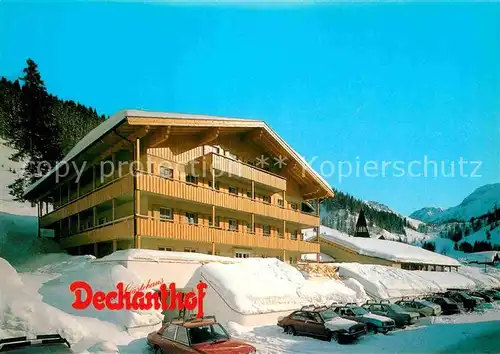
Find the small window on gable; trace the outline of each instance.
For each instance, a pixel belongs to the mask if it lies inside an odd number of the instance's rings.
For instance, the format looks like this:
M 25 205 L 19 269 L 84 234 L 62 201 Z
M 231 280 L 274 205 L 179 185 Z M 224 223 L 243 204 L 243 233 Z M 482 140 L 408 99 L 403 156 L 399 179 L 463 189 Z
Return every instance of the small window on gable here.
M 277 203 L 278 201 L 278 206 L 283 207 L 284 205 L 283 199 L 278 199 Z
M 173 251 L 173 248 L 169 247 L 159 247 L 158 250 L 163 251 Z
M 237 155 L 233 154 L 229 152 L 227 154 L 229 158 L 234 159 L 232 160 L 236 160 L 238 159 Z
M 271 197 L 269 196 L 263 195 L 262 198 L 263 201 L 267 203 L 271 203 Z
M 173 218 L 173 216 L 172 209 L 167 207 L 160 207 L 160 219 L 167 220 L 172 220 Z
M 294 210 L 298 210 L 298 204 L 296 203 L 290 203 L 291 209 Z
M 174 169 L 163 166 L 160 166 L 160 176 L 164 178 L 167 178 L 172 179 L 173 177 L 173 170 Z

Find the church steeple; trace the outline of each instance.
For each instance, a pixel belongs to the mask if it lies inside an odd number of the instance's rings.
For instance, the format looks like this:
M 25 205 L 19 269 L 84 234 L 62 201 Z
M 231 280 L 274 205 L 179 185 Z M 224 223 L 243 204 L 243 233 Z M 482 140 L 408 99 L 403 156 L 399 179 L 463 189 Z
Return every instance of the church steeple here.
M 354 237 L 366 237 L 366 238 L 370 237 L 367 226 L 367 224 L 364 213 L 363 209 L 361 209 L 359 215 L 356 225 L 356 227 Z

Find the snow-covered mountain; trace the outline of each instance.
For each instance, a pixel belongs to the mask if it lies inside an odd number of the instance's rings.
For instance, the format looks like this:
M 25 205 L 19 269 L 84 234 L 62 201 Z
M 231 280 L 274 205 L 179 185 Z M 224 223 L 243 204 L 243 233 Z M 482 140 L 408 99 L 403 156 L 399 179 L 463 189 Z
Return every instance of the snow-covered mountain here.
M 468 196 L 457 206 L 446 209 L 429 207 L 418 210 L 411 214 L 410 217 L 416 219 L 429 223 L 444 223 L 448 221 L 465 221 L 470 220 L 471 217 L 477 217 L 491 211 L 496 205 L 500 208 L 500 183 L 493 184 L 489 184 L 478 188 Z
M 401 215 L 400 214 L 390 208 L 386 205 L 376 201 L 365 201 L 365 205 L 366 204 L 370 207 L 378 211 L 382 211 L 395 214 L 397 215 Z
M 411 214 L 410 215 L 411 218 L 425 222 L 430 222 L 431 219 L 437 214 L 439 214 L 446 210 L 445 208 L 435 207 L 425 207 L 416 211 Z

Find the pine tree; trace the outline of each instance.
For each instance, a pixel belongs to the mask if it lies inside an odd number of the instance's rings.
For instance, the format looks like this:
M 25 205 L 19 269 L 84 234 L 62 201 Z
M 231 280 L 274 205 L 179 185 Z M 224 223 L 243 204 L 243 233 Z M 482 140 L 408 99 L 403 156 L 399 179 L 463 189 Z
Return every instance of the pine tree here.
M 28 159 L 23 176 L 19 178 L 12 184 L 8 186 L 15 200 L 23 200 L 23 192 L 26 185 L 33 183 L 44 174 L 62 158 L 62 152 L 60 148 L 60 132 L 55 117 L 51 109 L 52 100 L 47 92 L 36 64 L 33 60 L 27 59 L 27 66 L 23 71 L 24 75 L 21 79 L 23 83 L 20 96 L 20 111 L 13 127 L 15 134 L 9 134 L 8 141 L 18 152 L 11 158 L 15 159 L 24 158 Z

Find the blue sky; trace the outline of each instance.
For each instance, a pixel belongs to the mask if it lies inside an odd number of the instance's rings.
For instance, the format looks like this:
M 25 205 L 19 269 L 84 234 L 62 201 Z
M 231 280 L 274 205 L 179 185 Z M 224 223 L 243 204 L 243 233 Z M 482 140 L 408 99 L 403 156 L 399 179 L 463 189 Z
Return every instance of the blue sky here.
M 0 75 L 12 78 L 19 76 L 27 57 L 33 58 L 38 64 L 49 91 L 64 98 L 78 100 L 106 114 L 129 108 L 263 119 L 309 161 L 315 157 L 312 168 L 331 176 L 325 179 L 333 186 L 363 199 L 380 201 L 405 214 L 424 206 L 451 206 L 457 204 L 474 189 L 486 183 L 500 182 L 500 3 L 471 4 L 461 3 L 332 4 L 280 6 L 217 6 L 126 3 L 62 3 L 0 3 Z M 331 174 L 330 165 L 338 167 L 339 161 L 361 162 L 373 161 L 380 167 L 383 161 L 403 161 L 406 176 L 401 177 L 388 167 L 384 178 L 381 171 L 340 179 L 338 173 Z M 447 174 L 455 161 L 455 177 L 407 176 L 410 161 L 424 161 L 424 156 L 433 161 L 444 161 Z M 460 157 L 468 161 L 483 161 L 475 177 L 460 177 L 458 167 Z M 413 174 L 423 173 L 423 166 L 414 163 Z M 463 170 L 469 175 L 474 168 L 469 163 Z

